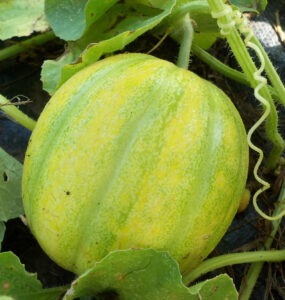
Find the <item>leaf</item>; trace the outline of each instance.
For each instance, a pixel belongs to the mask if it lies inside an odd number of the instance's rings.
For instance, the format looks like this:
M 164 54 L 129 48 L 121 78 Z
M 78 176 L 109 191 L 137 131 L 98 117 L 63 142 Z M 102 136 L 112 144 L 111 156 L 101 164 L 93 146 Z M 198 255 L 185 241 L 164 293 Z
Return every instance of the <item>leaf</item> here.
M 5 225 L 3 221 L 2 223 L 0 220 L 0 252 L 1 250 L 1 244 L 4 238 L 5 229 Z
M 21 191 L 22 169 L 22 165 L 15 159 L 7 153 L 0 147 L 0 209 L 0 221 L 6 221 L 10 219 L 15 218 L 24 213 L 22 202 Z
M 80 58 L 78 62 L 74 64 L 66 65 L 63 70 L 61 81 L 59 85 L 63 84 L 70 77 L 80 70 L 98 60 L 102 55 L 107 53 L 111 53 L 115 51 L 121 50 L 128 44 L 135 40 L 139 36 L 151 29 L 155 27 L 165 17 L 169 14 L 174 3 L 174 1 L 168 1 L 169 5 L 168 9 L 154 16 L 141 16 L 141 14 L 130 11 L 125 11 L 126 18 L 120 22 L 113 28 L 108 33 L 109 38 L 106 41 L 102 35 L 102 41 L 98 43 L 94 44 L 90 44 L 89 46 Z M 120 14 L 120 10 L 118 10 L 118 17 Z M 118 33 L 116 36 L 116 32 Z
M 55 34 L 59 37 L 67 41 L 73 41 L 77 40 L 82 37 L 84 31 L 88 29 L 90 25 L 96 21 L 100 17 L 111 7 L 119 0 L 104 0 L 96 1 L 80 0 L 82 1 L 74 0 L 45 0 L 45 12 L 48 20 Z
M 9 296 L 13 299 L 30 300 L 57 300 L 64 290 L 64 288 L 62 287 L 47 289 L 43 289 L 41 284 L 39 280 L 37 279 L 36 274 L 32 274 L 27 272 L 17 256 L 11 252 L 4 252 L 0 254 L 0 296 Z
M 236 6 L 243 12 L 247 12 L 251 11 L 254 12 L 258 12 L 260 13 L 264 11 L 267 5 L 267 0 L 232 0 L 229 2 Z
M 4 252 L 0 254 L 0 261 L 1 265 L 0 274 L 0 295 L 7 295 L 14 296 L 20 292 L 24 294 L 25 293 L 29 293 L 37 291 L 41 289 L 41 283 L 37 279 L 35 274 L 31 274 L 25 271 L 24 266 L 20 262 L 17 256 L 10 252 Z
M 46 61 L 43 66 L 42 73 L 43 87 L 51 94 L 70 77 L 83 68 L 97 61 L 102 55 L 112 53 L 123 49 L 128 44 L 135 40 L 139 36 L 158 25 L 166 16 L 170 14 L 176 0 L 165 0 L 161 8 L 144 7 L 139 7 L 139 10 L 136 10 L 137 6 L 132 3 L 132 5 L 120 4 L 116 4 L 94 23 L 90 27 L 78 41 L 69 43 L 67 52 L 57 61 Z M 53 74 L 52 78 L 49 74 Z M 82 54 L 79 58 L 79 53 Z
M 0 1 L 0 40 L 5 40 L 17 36 L 17 37 L 28 36 L 34 32 L 42 32 L 47 30 L 49 26 L 45 17 L 44 12 L 44 0 L 9 0 L 5 1 Z
M 126 300 L 130 299 L 135 300 L 159 300 L 163 299 L 168 300 L 174 299 L 179 300 L 197 299 L 191 295 L 187 288 L 183 285 L 177 262 L 166 252 L 160 252 L 150 249 L 143 249 L 141 250 L 125 250 L 115 251 L 106 256 L 102 261 L 96 263 L 94 267 L 86 272 L 73 282 L 71 287 L 67 292 L 64 299 L 69 300 L 81 297 L 100 295 L 118 295 L 118 299 L 122 300 Z
M 238 298 L 238 293 L 235 287 L 232 279 L 226 274 L 222 274 L 214 278 L 207 280 L 206 280 L 191 287 L 189 289 L 192 295 L 196 295 L 199 297 L 196 299 L 205 300 L 209 300 L 207 299 L 216 300 L 226 299 L 229 300 L 237 300 Z
M 21 189 L 22 169 L 22 165 L 14 158 L 7 153 L 0 147 L 0 251 L 1 249 L 1 244 L 3 240 L 5 231 L 5 226 L 4 222 L 10 219 L 15 218 L 24 213 L 24 210 L 22 204 Z
M 71 63 L 81 54 L 82 50 L 72 46 L 65 52 L 66 53 L 57 60 L 47 60 L 43 63 L 42 68 L 41 76 L 41 80 L 43 83 L 44 89 L 50 93 L 51 94 L 53 93 L 60 80 L 62 68 L 66 65 Z
M 163 8 L 163 4 L 164 5 L 166 1 L 164 0 L 134 0 L 136 1 L 130 0 L 126 0 L 124 1 L 131 4 L 132 2 L 135 6 L 140 5 L 141 5 L 157 8 Z

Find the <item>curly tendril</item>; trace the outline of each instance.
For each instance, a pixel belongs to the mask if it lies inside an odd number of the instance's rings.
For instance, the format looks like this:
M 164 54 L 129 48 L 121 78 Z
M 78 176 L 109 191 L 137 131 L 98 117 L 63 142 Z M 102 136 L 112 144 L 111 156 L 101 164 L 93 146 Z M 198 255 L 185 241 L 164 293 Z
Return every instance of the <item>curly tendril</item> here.
M 230 5 L 224 5 L 224 9 L 222 11 L 216 12 L 212 12 L 211 14 L 213 18 L 217 19 L 217 23 L 220 29 L 221 34 L 224 35 L 228 35 L 233 27 L 235 26 L 235 22 L 234 18 L 232 18 L 228 19 L 228 23 L 224 23 L 221 19 L 222 17 L 231 16 L 233 15 L 233 11 Z
M 265 68 L 265 60 L 260 48 L 251 41 L 254 35 L 253 31 L 249 26 L 247 21 L 243 17 L 240 11 L 236 10 L 233 10 L 231 6 L 225 4 L 222 11 L 212 12 L 212 17 L 217 19 L 217 23 L 220 29 L 221 34 L 225 36 L 230 34 L 233 28 L 236 28 L 244 37 L 244 42 L 247 47 L 253 49 L 260 61 L 260 67 L 253 73 L 253 77 L 256 83 L 254 90 L 254 97 L 264 106 L 264 111 L 262 115 L 250 129 L 247 135 L 247 141 L 250 148 L 258 153 L 258 159 L 253 170 L 254 178 L 263 186 L 257 190 L 253 196 L 253 204 L 257 213 L 265 219 L 272 221 L 282 218 L 285 214 L 285 210 L 275 216 L 270 216 L 264 213 L 259 207 L 257 202 L 258 196 L 266 190 L 270 188 L 270 184 L 259 176 L 258 172 L 264 157 L 263 150 L 252 143 L 252 135 L 256 130 L 268 117 L 271 111 L 270 102 L 260 94 L 260 90 L 267 84 L 267 79 L 262 74 Z

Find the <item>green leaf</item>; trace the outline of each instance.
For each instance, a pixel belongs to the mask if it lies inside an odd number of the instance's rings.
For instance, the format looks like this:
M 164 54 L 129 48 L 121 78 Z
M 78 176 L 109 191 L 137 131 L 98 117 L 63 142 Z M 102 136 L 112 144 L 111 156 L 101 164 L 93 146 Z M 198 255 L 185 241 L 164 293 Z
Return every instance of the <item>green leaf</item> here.
M 264 11 L 267 5 L 267 0 L 231 0 L 230 3 L 231 3 L 239 8 L 241 11 L 246 12 L 252 11 L 254 12 L 258 12 L 260 13 Z
M 13 218 L 17 217 L 24 212 L 22 204 L 21 191 L 22 169 L 22 165 L 14 158 L 7 153 L 0 147 L 0 209 L 0 221 L 6 221 Z
M 117 24 L 114 28 L 110 28 L 107 35 L 101 37 L 101 42 L 94 44 L 90 44 L 79 60 L 78 63 L 74 64 L 66 65 L 63 70 L 61 81 L 59 85 L 60 85 L 77 72 L 87 66 L 93 63 L 99 59 L 103 54 L 110 53 L 121 50 L 128 44 L 135 40 L 139 36 L 149 30 L 153 28 L 158 24 L 170 13 L 174 3 L 175 2 L 171 0 L 167 1 L 169 5 L 167 9 L 153 16 L 154 15 L 143 16 L 137 12 L 133 12 L 129 6 L 127 11 L 125 6 L 124 8 L 125 18 Z M 122 11 L 120 6 L 116 6 L 117 10 L 116 10 L 118 18 L 120 16 Z M 100 26 L 101 25 L 103 27 L 101 22 Z M 104 38 L 108 37 L 108 39 Z M 115 10 L 111 11 L 114 12 Z
M 126 3 L 133 4 L 135 6 L 141 5 L 149 7 L 158 8 L 167 8 L 167 4 L 165 3 L 168 1 L 162 0 L 130 0 L 125 0 Z M 166 5 L 165 7 L 163 6 Z
M 75 0 L 64 0 L 60 1 L 56 0 L 45 0 L 45 12 L 48 20 L 55 34 L 59 37 L 67 41 L 73 41 L 78 40 L 89 27 L 93 23 L 107 11 L 111 7 L 119 0 L 111 0 L 91 1 L 85 0 L 81 1 Z
M 62 68 L 66 65 L 71 63 L 76 60 L 83 50 L 71 45 L 64 55 L 59 58 L 60 59 L 54 60 L 47 60 L 43 63 L 42 67 L 41 78 L 42 83 L 43 81 L 43 86 L 45 90 L 52 94 L 56 88 L 59 82 L 60 81 Z
M 27 272 L 17 256 L 11 252 L 4 252 L 0 254 L 0 296 L 9 296 L 13 299 L 30 300 L 54 300 L 59 299 L 59 297 L 65 289 L 62 287 L 47 289 L 43 289 L 41 284 L 39 280 L 37 279 L 36 274 L 32 274 Z
M 70 77 L 83 68 L 97 61 L 102 55 L 112 53 L 123 49 L 128 44 L 135 40 L 139 36 L 158 25 L 164 18 L 170 14 L 176 1 L 174 0 L 164 0 L 160 8 L 156 8 L 144 6 L 139 6 L 132 2 L 132 5 L 122 4 L 116 4 L 94 23 L 89 28 L 79 40 L 68 44 L 68 49 L 62 58 L 58 61 L 46 61 L 43 66 L 42 72 L 43 88 L 51 94 Z M 79 57 L 79 53 L 83 54 Z
M 210 299 L 213 300 L 219 300 L 223 299 L 232 300 L 237 300 L 238 298 L 238 293 L 235 287 L 232 279 L 226 274 L 222 274 L 214 278 L 207 280 L 206 280 L 191 287 L 189 289 L 192 295 L 196 295 L 199 297 L 195 299 L 206 300 Z
M 11 0 L 7 1 L 0 1 L 0 40 L 5 40 L 17 36 L 17 37 L 28 36 L 34 32 L 41 32 L 47 30 L 49 26 L 45 17 L 44 12 L 44 0 Z
M 0 220 L 0 252 L 1 250 L 1 244 L 3 240 L 5 231 L 5 226 L 4 222 L 1 222 Z
M 22 204 L 21 188 L 22 172 L 22 165 L 14 158 L 7 153 L 0 147 L 0 251 L 1 249 L 1 244 L 3 240 L 5 231 L 5 227 L 4 222 L 10 219 L 15 218 L 24 213 L 24 210 Z
M 56 0 L 45 0 L 45 13 L 51 27 L 56 35 L 61 38 L 65 40 L 69 40 L 78 39 L 81 35 L 85 28 L 85 7 L 88 0 L 76 1 L 78 0 L 64 0 L 60 1 Z
M 150 249 L 144 249 L 142 250 L 127 250 L 115 251 L 106 256 L 102 261 L 96 263 L 94 267 L 86 272 L 73 282 L 72 286 L 67 292 L 64 298 L 66 300 L 74 299 L 80 297 L 87 297 L 106 294 L 118 295 L 118 299 L 123 300 L 150 300 L 148 299 L 156 300 L 167 299 L 186 300 L 197 299 L 191 295 L 187 288 L 183 285 L 177 262 L 166 252 L 160 252 Z
M 31 293 L 37 291 L 41 289 L 41 283 L 37 279 L 35 274 L 31 274 L 25 271 L 24 267 L 20 262 L 19 258 L 11 252 L 4 252 L 0 254 L 0 266 L 1 264 L 0 273 L 0 295 L 5 295 L 14 296 L 27 293 Z

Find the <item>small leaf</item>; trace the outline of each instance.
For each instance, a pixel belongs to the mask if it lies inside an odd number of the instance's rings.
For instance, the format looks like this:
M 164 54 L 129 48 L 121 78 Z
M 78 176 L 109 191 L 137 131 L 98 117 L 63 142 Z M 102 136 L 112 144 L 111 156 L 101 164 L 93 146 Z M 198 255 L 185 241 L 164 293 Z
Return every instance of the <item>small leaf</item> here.
M 101 16 L 114 4 L 119 0 L 104 0 L 96 1 L 80 0 L 82 1 L 74 0 L 45 0 L 45 12 L 49 22 L 55 34 L 62 39 L 69 41 L 73 41 L 78 40 L 89 27 L 93 23 Z
M 21 189 L 22 169 L 22 165 L 14 158 L 7 153 L 0 147 L 0 209 L 0 221 L 6 221 L 12 218 L 15 218 L 24 213 L 22 204 Z
M 183 285 L 177 262 L 166 252 L 160 252 L 150 249 L 143 249 L 141 250 L 125 250 L 115 251 L 106 256 L 102 261 L 96 263 L 94 267 L 86 272 L 73 282 L 72 286 L 67 292 L 64 299 L 69 300 L 81 297 L 101 295 L 118 295 L 118 299 L 122 300 L 126 300 L 130 299 L 135 300 L 159 300 L 163 299 L 190 300 L 197 298 L 191 295 L 187 288 Z
M 60 80 L 62 68 L 66 65 L 72 63 L 80 54 L 82 50 L 77 48 L 73 46 L 70 46 L 68 50 L 68 51 L 57 60 L 46 60 L 43 64 L 42 66 L 41 79 L 42 80 L 44 89 L 50 94 L 54 94 L 53 93 Z
M 0 1 L 0 40 L 5 40 L 17 36 L 17 37 L 28 36 L 34 32 L 42 32 L 47 30 L 49 26 L 45 17 L 44 12 L 44 0 L 11 0 L 7 1 Z
M 17 256 L 11 252 L 4 252 L 0 254 L 0 296 L 10 296 L 14 299 L 29 300 L 57 300 L 64 290 L 64 288 L 62 287 L 47 289 L 43 289 L 40 281 L 36 278 L 36 274 L 32 274 L 27 272 Z
M 216 300 L 226 299 L 229 300 L 237 300 L 238 298 L 238 293 L 235 287 L 232 279 L 226 274 L 222 274 L 214 278 L 207 280 L 206 280 L 191 287 L 189 289 L 192 295 L 196 295 L 199 297 L 196 299 L 205 300 L 209 300 L 207 299 Z

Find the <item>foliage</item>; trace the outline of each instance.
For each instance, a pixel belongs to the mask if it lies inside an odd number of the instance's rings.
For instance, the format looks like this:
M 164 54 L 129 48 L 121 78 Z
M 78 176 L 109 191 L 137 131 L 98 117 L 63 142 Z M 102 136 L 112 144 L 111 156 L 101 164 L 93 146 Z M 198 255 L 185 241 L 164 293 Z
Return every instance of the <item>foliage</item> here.
M 175 2 L 174 0 L 167 0 L 155 8 L 145 7 L 142 14 L 140 10 L 140 6 L 136 6 L 135 3 L 122 5 L 120 2 L 110 7 L 110 1 L 98 2 L 92 2 L 93 6 L 87 4 L 81 7 L 68 7 L 74 11 L 65 14 L 61 9 L 66 6 L 47 6 L 47 11 L 53 30 L 58 36 L 67 38 L 68 43 L 68 47 L 63 55 L 58 60 L 54 61 L 49 60 L 45 62 L 43 66 L 42 77 L 44 87 L 51 95 L 64 82 L 78 71 L 90 64 L 95 62 L 102 56 L 122 49 L 128 44 L 135 40 L 139 36 L 158 25 L 164 18 L 170 14 Z M 62 14 L 66 17 L 77 13 L 78 26 L 73 34 L 64 24 Z M 91 14 L 95 16 L 91 20 L 88 18 Z M 100 11 L 96 15 L 93 11 Z M 86 25 L 83 29 L 81 23 Z
M 0 250 L 1 248 L 1 243 L 4 236 L 4 232 L 5 228 L 4 222 L 10 219 L 15 218 L 24 213 L 22 204 L 21 191 L 22 165 L 15 159 L 11 156 L 7 154 L 4 150 L 0 148 L 0 208 L 1 206 L 0 215 Z
M 8 39 L 12 37 L 19 37 L 28 36 L 34 32 L 42 32 L 48 29 L 49 26 L 44 13 L 44 0 L 15 0 L 11 1 L 0 1 L 0 40 L 4 40 Z
M 0 255 L 0 262 L 1 266 L 0 273 L 0 300 L 2 296 L 9 296 L 13 299 L 30 300 L 36 299 L 41 300 L 56 300 L 59 296 L 64 290 L 63 288 L 47 289 L 43 290 L 41 283 L 37 279 L 35 274 L 28 273 L 24 268 L 17 256 L 10 252 L 2 252 Z
M 126 300 L 130 299 L 137 300 L 145 300 L 149 299 L 156 300 L 162 299 L 191 300 L 197 299 L 206 300 L 210 297 L 214 300 L 226 299 L 233 300 L 237 299 L 237 293 L 231 279 L 226 275 L 221 275 L 205 281 L 188 289 L 182 282 L 177 263 L 173 260 L 167 252 L 159 252 L 149 249 L 143 250 L 135 250 L 115 251 L 110 253 L 101 261 L 97 263 L 90 269 L 75 280 L 73 282 L 70 287 L 43 288 L 41 284 L 34 274 L 27 272 L 17 257 L 11 252 L 6 252 L 0 253 L 0 299 L 4 296 L 9 296 L 13 299 L 30 300 L 56 300 L 62 295 L 64 300 L 81 299 L 89 299 L 89 297 L 109 295 L 110 300 L 112 295 L 118 295 L 119 299 Z
M 217 22 L 211 15 L 219 7 L 210 7 L 208 3 L 218 4 L 222 1 L 186 0 L 127 0 L 123 1 L 113 0 L 96 1 L 88 0 L 81 1 L 69 0 L 58 1 L 54 0 L 36 1 L 9 0 L 0 2 L 0 38 L 3 42 L 13 37 L 22 38 L 40 32 L 51 31 L 48 39 L 56 36 L 66 43 L 66 51 L 62 56 L 54 60 L 48 60 L 43 64 L 42 77 L 44 88 L 51 94 L 75 73 L 101 58 L 123 50 L 129 44 L 148 31 L 160 38 L 166 33 L 180 43 L 183 35 L 180 26 L 181 17 L 189 12 L 194 24 L 193 51 L 199 55 L 213 44 L 218 37 L 225 37 L 229 42 L 231 49 L 236 57 L 245 58 L 238 61 L 245 73 L 246 79 L 252 87 L 256 87 L 255 74 L 251 58 L 239 46 L 242 42 L 237 36 L 231 39 L 231 34 L 219 31 L 229 25 L 247 38 L 246 28 L 237 24 L 238 18 L 232 21 L 233 14 L 216 14 Z M 14 254 L 6 252 L 0 254 L 0 299 L 57 299 L 65 293 L 65 300 L 94 294 L 99 297 L 107 290 L 115 291 L 124 299 L 130 299 L 129 292 L 132 299 L 144 299 L 141 295 L 146 291 L 154 299 L 172 299 L 163 296 L 165 292 L 174 294 L 176 299 L 232 299 L 237 299 L 237 292 L 230 278 L 225 274 L 199 283 L 188 288 L 182 283 L 175 261 L 166 253 L 159 253 L 152 250 L 145 251 L 131 250 L 111 253 L 72 283 L 71 287 L 60 287 L 52 289 L 43 288 L 35 274 L 28 273 Z M 21 185 L 22 165 L 0 148 L 0 244 L 3 239 L 5 231 L 5 222 L 23 214 L 21 199 Z M 274 73 L 266 55 L 254 37 L 249 41 L 258 46 L 264 59 L 263 66 L 273 86 L 268 86 L 260 93 L 268 100 L 274 94 L 276 100 L 283 104 L 284 88 Z M 279 144 L 277 157 L 284 147 L 278 136 L 277 129 L 277 116 L 274 103 L 270 102 L 269 121 L 266 126 L 268 135 L 274 145 Z M 233 10 L 262 12 L 267 5 L 267 0 L 231 0 Z M 238 74 L 215 61 L 222 72 L 230 72 L 236 79 Z M 23 41 L 24 47 L 20 47 L 14 54 L 26 50 L 29 44 L 29 38 Z M 29 119 L 29 129 L 33 128 L 34 122 Z M 214 67 L 213 59 L 207 61 Z M 8 43 L 15 43 L 15 40 L 8 40 Z M 28 122 L 24 117 L 23 125 Z M 44 43 L 48 40 L 44 39 L 39 43 Z M 117 277 L 123 273 L 128 275 Z M 1 59 L 8 58 L 6 54 Z M 7 54 L 10 49 L 5 49 Z M 270 247 L 270 242 L 265 249 Z M 137 292 L 137 298 L 133 296 Z

